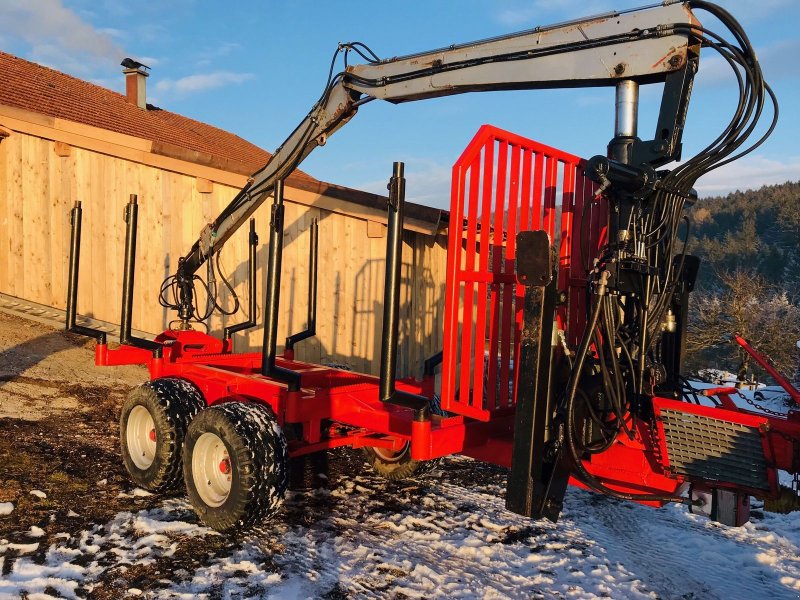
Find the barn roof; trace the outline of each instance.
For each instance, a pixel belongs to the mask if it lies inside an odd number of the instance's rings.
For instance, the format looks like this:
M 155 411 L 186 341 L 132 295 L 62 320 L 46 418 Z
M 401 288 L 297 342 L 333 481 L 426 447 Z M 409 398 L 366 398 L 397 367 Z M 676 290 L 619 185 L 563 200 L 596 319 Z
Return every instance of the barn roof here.
M 263 166 L 270 158 L 270 153 L 236 135 L 205 123 L 148 104 L 146 111 L 127 101 L 125 95 L 52 69 L 0 51 L 0 104 L 100 128 L 152 141 L 153 152 L 212 166 L 233 172 L 249 175 Z M 302 172 L 294 174 L 309 181 L 317 181 Z
M 124 95 L 55 70 L 0 51 L 0 104 L 19 109 L 79 123 L 151 141 L 151 152 L 248 176 L 262 167 L 272 157 L 270 153 L 236 135 L 213 126 L 148 104 L 147 111 L 128 101 Z M 297 169 L 288 179 L 289 185 L 303 190 L 363 206 L 383 209 L 386 205 L 386 197 L 318 180 Z M 408 217 L 437 225 L 447 221 L 447 212 L 408 202 L 406 213 Z

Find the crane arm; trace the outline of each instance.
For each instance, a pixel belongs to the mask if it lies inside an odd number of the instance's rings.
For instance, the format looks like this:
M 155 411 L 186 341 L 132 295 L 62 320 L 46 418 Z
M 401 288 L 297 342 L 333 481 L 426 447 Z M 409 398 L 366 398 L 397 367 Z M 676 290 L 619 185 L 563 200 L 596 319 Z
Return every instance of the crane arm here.
M 353 117 L 361 104 L 377 98 L 397 103 L 476 91 L 606 86 L 628 79 L 641 83 L 666 82 L 654 161 L 660 156 L 662 165 L 679 151 L 685 107 L 699 52 L 699 43 L 690 35 L 688 25 L 698 25 L 688 5 L 669 1 L 664 4 L 592 17 L 422 53 L 350 66 L 330 80 L 322 96 L 299 125 L 215 220 L 207 226 L 181 263 L 184 276 L 191 276 L 213 252 L 217 251 L 272 192 L 276 181 L 285 178 L 318 146 Z

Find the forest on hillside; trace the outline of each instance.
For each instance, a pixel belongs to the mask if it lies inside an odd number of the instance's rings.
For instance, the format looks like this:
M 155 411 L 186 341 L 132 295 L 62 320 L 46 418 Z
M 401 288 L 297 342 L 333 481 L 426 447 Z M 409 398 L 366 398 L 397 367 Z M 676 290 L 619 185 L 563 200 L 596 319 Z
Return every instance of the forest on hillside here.
M 690 300 L 691 304 L 686 366 L 690 370 L 711 367 L 763 376 L 740 349 L 729 341 L 730 333 L 739 332 L 758 349 L 771 357 L 781 372 L 794 378 L 798 376 L 800 353 L 796 344 L 800 337 L 800 181 L 762 187 L 758 190 L 738 191 L 723 196 L 700 199 L 687 212 L 691 230 L 688 252 L 699 256 L 702 261 L 696 289 Z

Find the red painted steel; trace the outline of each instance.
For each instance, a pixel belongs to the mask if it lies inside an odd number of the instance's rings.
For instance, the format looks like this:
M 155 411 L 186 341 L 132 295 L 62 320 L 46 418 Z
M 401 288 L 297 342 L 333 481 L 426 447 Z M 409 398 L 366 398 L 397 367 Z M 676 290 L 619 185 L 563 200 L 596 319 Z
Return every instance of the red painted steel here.
M 800 404 L 800 392 L 784 377 L 772 366 L 769 357 L 763 355 L 750 345 L 748 341 L 738 334 L 734 334 L 733 338 L 748 354 L 754 358 L 759 365 L 767 371 L 770 375 L 789 395 L 795 404 Z
M 558 323 L 571 347 L 577 344 L 586 322 L 586 275 L 599 248 L 605 243 L 607 210 L 603 197 L 596 197 L 595 186 L 584 177 L 582 159 L 496 128 L 483 126 L 454 166 L 447 273 L 442 404 L 452 415 L 415 422 L 413 410 L 379 401 L 378 378 L 279 357 L 276 365 L 300 373 L 300 391 L 290 392 L 286 384 L 261 375 L 261 353 L 233 354 L 230 343 L 196 331 L 164 332 L 156 340 L 163 345 L 161 358 L 153 357 L 152 352 L 125 345 L 110 350 L 104 343 L 96 346 L 97 365 L 146 364 L 152 377 L 179 377 L 196 383 L 209 405 L 233 400 L 270 404 L 281 426 L 298 423 L 300 433 L 290 442 L 290 457 L 342 446 L 375 446 L 397 451 L 410 441 L 412 459 L 423 460 L 459 453 L 507 467 L 511 465 L 516 382 L 514 365 L 519 351 L 523 291 L 514 274 L 516 233 L 544 227 L 558 251 L 558 287 L 568 300 L 558 308 Z M 719 407 L 700 406 L 664 398 L 652 398 L 655 420 L 631 418 L 632 439 L 622 434 L 608 450 L 584 462 L 586 469 L 606 486 L 628 494 L 675 494 L 687 480 L 669 472 L 663 427 L 657 418 L 664 408 L 757 427 L 762 437 L 771 493 L 777 492 L 777 469 L 800 471 L 800 412 L 791 412 L 785 417 L 761 414 L 738 407 L 731 397 L 736 390 L 721 388 L 705 392 L 717 398 Z M 397 381 L 398 390 L 433 396 L 433 378 Z
M 585 296 L 586 275 L 597 250 L 604 242 L 605 209 L 602 199 L 585 199 L 595 188 L 583 174 L 584 161 L 578 157 L 492 126 L 483 125 L 453 167 L 447 272 L 442 390 L 442 405 L 447 411 L 484 421 L 491 419 L 493 414 L 513 408 L 516 402 L 517 379 L 514 368 L 519 350 L 524 289 L 517 284 L 515 273 L 516 234 L 522 231 L 544 229 L 559 250 L 559 288 L 569 300 L 559 310 L 559 325 L 574 341 L 580 336 L 585 319 Z M 582 238 L 588 238 L 584 261 L 574 261 Z M 598 228 L 598 233 L 587 233 L 588 226 Z

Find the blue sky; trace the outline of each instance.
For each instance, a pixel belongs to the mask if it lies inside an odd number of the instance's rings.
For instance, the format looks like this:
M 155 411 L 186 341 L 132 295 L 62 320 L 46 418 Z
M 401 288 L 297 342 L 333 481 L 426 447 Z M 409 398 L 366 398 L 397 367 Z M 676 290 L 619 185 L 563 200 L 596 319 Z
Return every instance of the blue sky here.
M 147 86 L 150 103 L 222 127 L 270 150 L 278 146 L 307 112 L 323 87 L 332 53 L 340 41 L 364 41 L 382 58 L 425 50 L 607 11 L 642 5 L 648 0 L 460 0 L 385 2 L 351 0 L 342 4 L 304 0 L 220 2 L 189 0 L 162 2 L 103 0 L 3 0 L 0 4 L 0 49 L 122 92 L 124 86 L 119 60 L 130 55 L 153 67 Z M 584 156 L 604 153 L 613 128 L 613 90 L 589 89 L 470 94 L 396 106 L 373 101 L 301 166 L 320 179 L 371 191 L 384 191 L 393 160 L 405 160 L 410 199 L 441 207 L 447 204 L 450 166 L 480 125 L 487 122 Z M 800 37 L 800 0 L 720 0 L 743 24 L 759 54 L 765 74 L 781 102 L 781 118 L 776 133 L 756 154 L 702 178 L 697 186 L 702 195 L 800 179 L 800 151 L 796 143 L 800 127 Z M 736 98 L 735 83 L 713 51 L 704 51 L 684 136 L 685 157 L 712 141 L 726 122 Z M 640 135 L 650 137 L 660 94 L 655 90 L 642 93 Z M 721 26 L 699 10 L 703 24 L 718 32 Z

